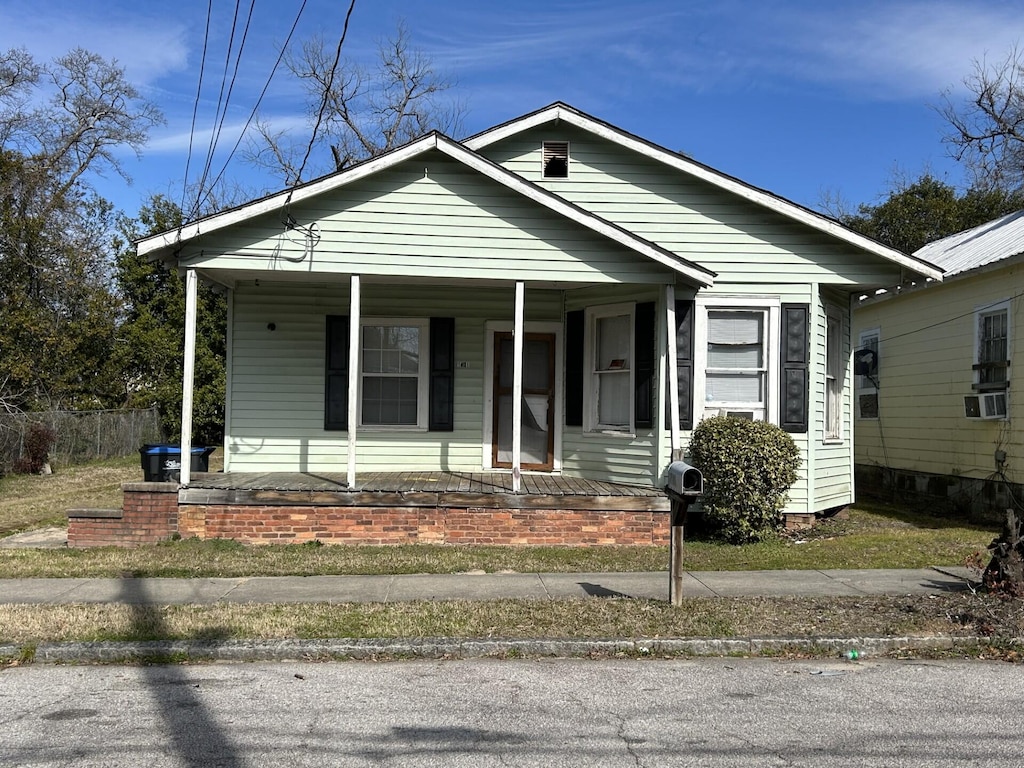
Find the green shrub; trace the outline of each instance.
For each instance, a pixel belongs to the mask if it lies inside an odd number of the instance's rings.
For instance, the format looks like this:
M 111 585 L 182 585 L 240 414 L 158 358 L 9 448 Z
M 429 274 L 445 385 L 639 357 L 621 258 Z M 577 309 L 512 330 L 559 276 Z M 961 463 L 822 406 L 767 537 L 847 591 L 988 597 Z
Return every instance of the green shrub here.
M 713 536 L 731 543 L 743 543 L 768 539 L 780 529 L 788 490 L 796 480 L 800 462 L 799 451 L 791 436 L 776 425 L 760 421 L 751 421 L 725 416 L 716 416 L 702 420 L 693 432 L 689 446 L 690 462 L 702 471 L 705 481 L 702 503 L 707 530 Z

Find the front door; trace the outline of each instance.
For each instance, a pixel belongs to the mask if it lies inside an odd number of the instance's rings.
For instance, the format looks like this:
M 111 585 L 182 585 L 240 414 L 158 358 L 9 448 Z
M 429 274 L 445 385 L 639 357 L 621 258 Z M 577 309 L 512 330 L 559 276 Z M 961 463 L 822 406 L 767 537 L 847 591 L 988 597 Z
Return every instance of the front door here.
M 552 471 L 554 452 L 555 334 L 527 333 L 524 340 L 521 433 L 521 465 L 523 469 Z M 513 338 L 511 333 L 495 333 L 492 462 L 494 467 L 512 467 L 513 367 Z

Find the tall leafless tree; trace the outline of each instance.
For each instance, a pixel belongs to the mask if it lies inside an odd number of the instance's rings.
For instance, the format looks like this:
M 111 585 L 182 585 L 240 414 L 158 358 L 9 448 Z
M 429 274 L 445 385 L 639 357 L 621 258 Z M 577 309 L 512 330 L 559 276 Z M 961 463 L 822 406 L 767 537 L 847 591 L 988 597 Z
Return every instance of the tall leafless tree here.
M 970 95 L 964 100 L 955 100 L 951 90 L 945 93 L 939 111 L 951 128 L 944 139 L 950 146 L 953 157 L 964 163 L 973 177 L 974 186 L 1000 187 L 1010 189 L 1018 189 L 1024 186 L 1024 52 L 1015 46 L 1001 61 L 991 64 L 984 60 L 975 60 L 972 73 L 963 80 Z
M 455 134 L 461 131 L 466 105 L 449 94 L 455 83 L 437 71 L 429 57 L 411 46 L 409 31 L 404 23 L 399 23 L 394 34 L 378 43 L 376 66 L 372 69 L 345 57 L 334 67 L 335 53 L 321 35 L 304 41 L 298 53 L 285 57 L 287 68 L 301 84 L 307 96 L 307 119 L 310 133 L 323 112 L 319 132 L 314 138 L 317 145 L 330 150 L 334 170 L 340 170 L 356 162 L 377 156 L 435 129 L 447 134 Z M 250 161 L 281 176 L 286 184 L 297 183 L 317 172 L 303 169 L 302 164 L 309 138 L 293 140 L 288 129 L 278 129 L 264 119 L 255 122 L 256 137 L 249 143 L 247 155 Z

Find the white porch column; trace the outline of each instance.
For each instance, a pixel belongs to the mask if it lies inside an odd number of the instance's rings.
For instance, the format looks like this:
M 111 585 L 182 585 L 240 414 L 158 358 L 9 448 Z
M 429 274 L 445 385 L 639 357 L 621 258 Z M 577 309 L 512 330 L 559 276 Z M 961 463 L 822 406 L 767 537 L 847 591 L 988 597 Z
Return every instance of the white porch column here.
M 667 332 L 667 353 L 670 426 L 671 459 L 675 460 L 680 457 L 678 453 L 681 447 L 681 438 L 679 424 L 679 414 L 677 352 L 675 305 L 675 293 L 673 285 L 665 285 L 665 296 Z
M 351 275 L 350 282 L 349 338 L 348 377 L 348 404 L 347 408 L 348 422 L 348 436 L 347 455 L 348 459 L 347 482 L 349 488 L 354 488 L 356 479 L 356 450 L 358 413 L 360 326 L 360 275 Z
M 181 430 L 180 440 L 181 458 L 179 482 L 182 486 L 188 486 L 190 482 L 195 360 L 198 281 L 195 270 L 190 269 L 185 272 L 185 326 L 182 395 Z
M 521 467 L 522 407 L 523 377 L 524 314 L 525 282 L 520 281 L 516 283 L 513 340 L 513 360 L 512 457 L 512 490 L 517 493 L 520 489 Z

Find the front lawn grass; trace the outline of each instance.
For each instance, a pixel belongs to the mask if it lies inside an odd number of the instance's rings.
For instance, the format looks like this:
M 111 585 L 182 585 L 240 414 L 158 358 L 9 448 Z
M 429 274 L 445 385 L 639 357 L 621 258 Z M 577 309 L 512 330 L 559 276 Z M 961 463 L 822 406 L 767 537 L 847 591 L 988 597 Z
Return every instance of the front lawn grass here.
M 1000 630 L 1008 637 L 1019 637 L 1024 624 L 1020 605 L 971 592 L 947 595 L 796 598 L 684 598 L 681 609 L 659 600 L 621 598 L 561 600 L 438 601 L 389 603 L 237 604 L 148 606 L 114 604 L 92 605 L 0 605 L 0 643 L 86 642 L 105 641 L 360 638 L 563 638 L 568 639 L 733 637 L 984 636 Z

